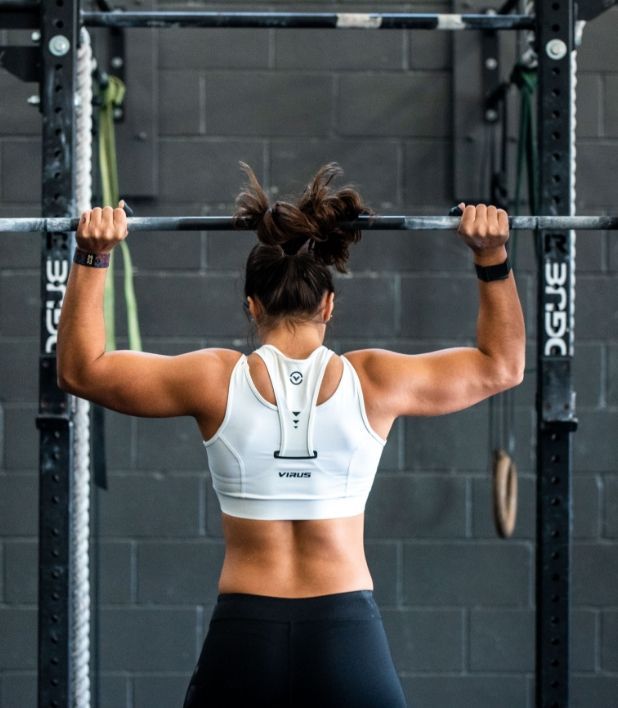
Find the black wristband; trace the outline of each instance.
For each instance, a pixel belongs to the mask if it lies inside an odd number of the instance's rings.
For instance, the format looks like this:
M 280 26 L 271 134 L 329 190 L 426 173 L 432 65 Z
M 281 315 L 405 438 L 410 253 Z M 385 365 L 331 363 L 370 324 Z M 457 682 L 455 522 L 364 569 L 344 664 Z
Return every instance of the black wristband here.
M 487 266 L 482 266 L 475 263 L 475 267 L 478 278 L 484 282 L 488 282 L 496 280 L 500 280 L 508 278 L 509 273 L 511 269 L 511 265 L 508 255 L 506 259 L 503 263 Z
M 105 268 L 109 267 L 110 258 L 110 254 L 96 253 L 85 251 L 77 247 L 74 253 L 73 262 L 82 265 L 97 268 Z

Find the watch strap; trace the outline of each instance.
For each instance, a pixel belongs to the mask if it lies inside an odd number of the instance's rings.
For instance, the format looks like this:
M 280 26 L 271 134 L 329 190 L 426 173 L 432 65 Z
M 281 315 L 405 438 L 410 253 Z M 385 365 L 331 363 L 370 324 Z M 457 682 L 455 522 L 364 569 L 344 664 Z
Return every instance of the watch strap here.
M 477 276 L 482 281 L 487 282 L 504 279 L 508 278 L 509 273 L 511 270 L 511 263 L 508 255 L 506 259 L 503 263 L 487 266 L 482 266 L 475 263 L 475 268 Z

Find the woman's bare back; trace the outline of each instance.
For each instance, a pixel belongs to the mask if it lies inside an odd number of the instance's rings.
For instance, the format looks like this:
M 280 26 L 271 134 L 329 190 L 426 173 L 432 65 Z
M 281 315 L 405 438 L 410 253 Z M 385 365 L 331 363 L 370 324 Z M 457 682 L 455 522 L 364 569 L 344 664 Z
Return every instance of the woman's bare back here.
M 373 589 L 373 582 L 366 561 L 363 542 L 364 514 L 348 517 L 314 520 L 282 520 L 268 521 L 239 518 L 222 513 L 222 520 L 226 551 L 218 586 L 219 592 L 238 592 L 283 597 L 305 597 L 364 589 Z M 247 356 L 250 375 L 260 395 L 271 404 L 276 405 L 274 391 L 264 362 L 256 353 Z M 343 363 L 340 356 L 333 355 L 326 368 L 317 400 L 318 407 L 335 393 L 343 375 Z M 363 373 L 358 365 L 363 352 L 354 352 L 349 358 L 361 380 L 369 423 L 381 437 L 386 438 L 393 421 L 376 415 L 366 395 L 370 384 L 363 382 Z M 205 440 L 214 435 L 224 419 L 228 396 L 216 396 L 217 405 L 209 407 L 208 414 L 198 419 L 198 425 Z M 240 357 L 239 353 L 229 350 L 217 389 L 227 391 L 232 370 Z

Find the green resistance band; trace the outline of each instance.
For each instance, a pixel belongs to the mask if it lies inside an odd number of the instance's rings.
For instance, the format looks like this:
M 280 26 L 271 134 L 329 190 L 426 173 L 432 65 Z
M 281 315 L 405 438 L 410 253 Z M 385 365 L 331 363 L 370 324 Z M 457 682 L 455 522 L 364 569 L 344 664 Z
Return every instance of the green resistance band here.
M 99 121 L 99 158 L 103 203 L 115 207 L 119 201 L 119 193 L 114 118 L 114 108 L 121 106 L 125 95 L 125 84 L 115 76 L 108 76 L 106 85 L 101 87 Z M 124 295 L 126 307 L 129 348 L 138 351 L 142 351 L 137 305 L 134 288 L 132 263 L 129 246 L 123 240 L 120 245 L 123 261 L 124 283 Z M 106 351 L 116 350 L 115 320 L 114 255 L 113 251 L 110 263 L 110 271 L 106 280 L 104 302 L 104 310 L 106 330 Z

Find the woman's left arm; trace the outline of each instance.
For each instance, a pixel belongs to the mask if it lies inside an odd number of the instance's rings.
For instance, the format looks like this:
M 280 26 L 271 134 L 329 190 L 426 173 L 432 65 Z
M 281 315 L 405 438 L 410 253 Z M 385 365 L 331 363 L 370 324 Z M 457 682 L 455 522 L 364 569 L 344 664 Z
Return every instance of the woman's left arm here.
M 103 304 L 105 280 L 108 268 L 73 263 L 64 299 L 58 331 L 57 358 L 58 385 L 65 391 L 126 414 L 153 417 L 196 415 L 203 406 L 209 383 L 222 367 L 222 361 L 216 350 L 209 349 L 171 357 L 153 354 L 127 351 L 105 352 L 105 329 Z M 127 235 L 126 216 L 122 208 L 105 207 L 86 212 L 82 215 L 77 234 L 77 247 L 83 252 L 106 257 Z

